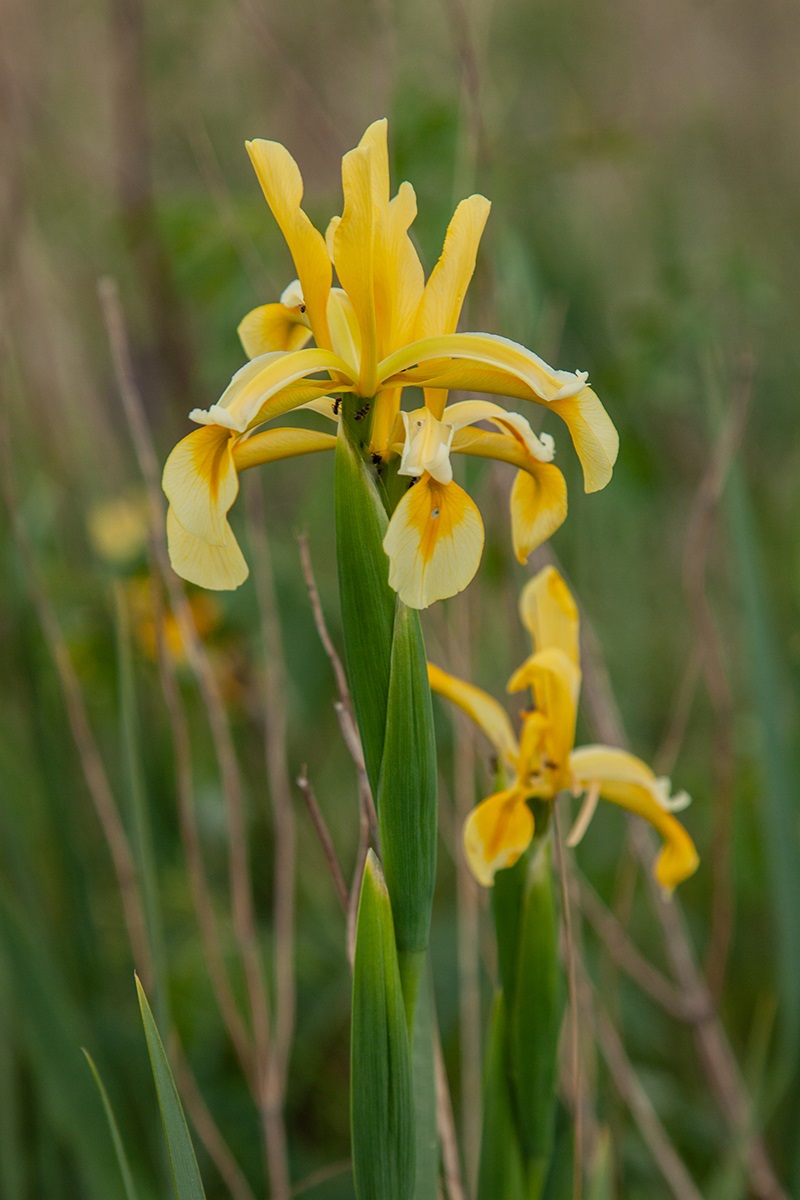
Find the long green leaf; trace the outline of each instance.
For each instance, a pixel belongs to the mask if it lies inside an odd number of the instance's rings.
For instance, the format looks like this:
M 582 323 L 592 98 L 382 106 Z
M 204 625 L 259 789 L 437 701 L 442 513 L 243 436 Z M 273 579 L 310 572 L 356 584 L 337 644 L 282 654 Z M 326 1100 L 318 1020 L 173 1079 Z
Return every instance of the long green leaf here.
M 351 1059 L 351 1120 L 354 1176 L 358 1200 L 412 1200 L 415 1182 L 415 1139 L 410 1048 L 397 959 L 390 901 L 377 857 L 370 851 L 364 873 L 358 913 L 353 984 Z
M 477 1200 L 522 1200 L 526 1197 L 525 1180 L 525 1168 L 510 1091 L 506 1062 L 506 1042 L 507 1038 L 505 1002 L 502 992 L 497 992 L 491 1018 L 484 1073 L 483 1092 L 483 1123 L 477 1195 Z
M 337 441 L 335 477 L 335 513 L 340 599 L 347 673 L 373 795 L 377 796 L 385 733 L 396 597 L 388 584 L 388 559 L 381 545 L 389 520 L 349 421 L 343 419 Z
M 412 1053 L 414 1106 L 416 1127 L 416 1167 L 415 1200 L 429 1200 L 437 1195 L 439 1172 L 439 1147 L 437 1131 L 437 1119 L 434 1047 L 434 998 L 430 967 L 426 957 L 416 1011 Z
M 510 1012 L 509 1063 L 525 1156 L 532 1164 L 538 1161 L 546 1166 L 551 1155 L 556 1097 L 559 1035 L 563 1011 L 563 987 L 558 945 L 558 918 L 554 892 L 551 856 L 551 838 L 549 834 L 535 842 L 528 870 L 518 953 L 517 986 Z
M 92 1074 L 100 1096 L 106 1116 L 124 1187 L 127 1200 L 138 1200 L 136 1189 L 134 1185 L 127 1157 L 116 1119 L 104 1084 L 90 1053 L 84 1048 L 83 1051 Z
M 139 1002 L 169 1155 L 176 1193 L 178 1200 L 205 1200 L 205 1194 L 189 1131 L 177 1090 L 160 1036 L 144 991 L 137 976 L 136 981 Z
M 432 709 L 425 653 L 418 613 L 399 603 L 395 623 L 383 761 L 378 798 L 378 811 L 384 871 L 391 901 L 399 953 L 421 953 L 427 948 L 436 868 L 437 813 L 436 792 L 436 752 Z

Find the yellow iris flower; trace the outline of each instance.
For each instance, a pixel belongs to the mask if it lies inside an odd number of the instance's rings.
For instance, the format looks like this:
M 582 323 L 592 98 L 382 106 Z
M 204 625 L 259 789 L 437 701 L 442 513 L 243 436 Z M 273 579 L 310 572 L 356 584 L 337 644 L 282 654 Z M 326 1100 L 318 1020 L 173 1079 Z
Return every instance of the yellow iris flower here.
M 654 865 L 655 878 L 668 892 L 696 871 L 699 859 L 691 838 L 672 813 L 690 803 L 685 792 L 670 798 L 670 780 L 656 778 L 650 767 L 627 751 L 598 745 L 573 748 L 580 681 L 578 612 L 573 597 L 557 570 L 548 566 L 528 582 L 520 597 L 520 615 L 533 640 L 533 653 L 508 681 L 509 693 L 531 689 L 534 707 L 522 711 L 522 727 L 518 740 L 505 709 L 491 696 L 429 663 L 430 688 L 455 703 L 479 726 L 495 748 L 501 768 L 514 783 L 481 802 L 471 813 L 464 827 L 464 847 L 471 869 L 480 883 L 490 887 L 498 870 L 513 865 L 529 845 L 534 833 L 534 818 L 527 801 L 532 799 L 553 800 L 564 790 L 587 797 L 569 840 L 574 846 L 581 838 L 601 796 L 651 822 L 665 842 Z
M 384 545 L 390 560 L 390 582 L 407 604 L 419 608 L 462 590 L 475 574 L 483 547 L 483 526 L 476 505 L 452 479 L 450 452 L 500 459 L 519 468 L 510 499 L 515 551 L 521 562 L 565 520 L 567 486 L 553 462 L 553 438 L 535 434 L 525 418 L 489 401 L 468 401 L 446 407 L 448 391 L 455 389 L 521 398 L 556 412 L 566 423 L 582 463 L 586 491 L 598 491 L 609 481 L 618 450 L 617 432 L 583 373 L 556 371 L 523 346 L 492 334 L 455 332 L 490 205 L 478 194 L 459 203 L 448 229 L 442 254 L 427 282 L 408 229 L 416 215 L 416 194 L 408 182 L 390 199 L 386 120 L 375 121 L 342 163 L 344 207 L 322 236 L 302 210 L 303 184 L 297 165 L 282 145 L 260 139 L 246 144 L 262 189 L 291 251 L 298 277 L 285 290 L 279 302 L 261 306 L 244 317 L 238 332 L 250 360 L 235 376 L 217 404 L 189 415 L 202 427 L 182 440 L 169 457 L 162 482 L 170 503 L 168 528 L 172 565 L 183 577 L 209 588 L 235 588 L 247 577 L 247 567 L 227 520 L 243 468 L 334 448 L 335 436 L 306 429 L 258 429 L 276 417 L 305 406 L 335 417 L 353 395 L 376 463 L 400 456 L 400 471 L 413 482 L 393 513 Z M 403 388 L 422 387 L 426 404 L 412 413 L 399 412 Z M 476 422 L 490 422 L 493 430 L 475 428 Z

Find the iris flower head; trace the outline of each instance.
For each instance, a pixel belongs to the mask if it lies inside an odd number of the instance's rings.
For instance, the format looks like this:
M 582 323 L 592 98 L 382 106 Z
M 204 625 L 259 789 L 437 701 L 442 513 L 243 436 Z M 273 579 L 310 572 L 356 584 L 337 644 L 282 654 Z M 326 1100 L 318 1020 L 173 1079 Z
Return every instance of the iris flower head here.
M 492 886 L 497 870 L 512 866 L 526 850 L 534 836 L 534 817 L 529 800 L 555 801 L 561 791 L 585 798 L 568 843 L 576 845 L 587 829 L 600 797 L 645 818 L 660 834 L 664 843 L 654 865 L 654 876 L 667 892 L 695 872 L 699 859 L 692 839 L 673 814 L 690 803 L 685 791 L 671 796 L 669 779 L 657 778 L 645 763 L 625 750 L 600 745 L 574 746 L 581 673 L 579 659 L 579 620 L 576 604 L 561 575 L 552 567 L 546 567 L 528 582 L 520 597 L 520 616 L 532 639 L 532 652 L 506 685 L 510 693 L 529 692 L 531 703 L 522 709 L 518 737 L 504 707 L 488 694 L 429 663 L 429 678 L 432 689 L 461 708 L 480 728 L 494 747 L 504 784 L 501 789 L 481 802 L 471 813 L 463 830 L 464 850 L 473 873 L 482 885 Z
M 454 481 L 450 456 L 456 453 L 499 460 L 517 468 L 510 501 L 514 551 L 521 562 L 561 525 L 567 512 L 565 477 L 554 463 L 555 443 L 551 433 L 537 434 L 524 414 L 509 411 L 494 399 L 468 399 L 448 404 L 451 390 L 510 398 L 555 412 L 566 424 L 582 464 L 585 490 L 598 491 L 609 481 L 618 450 L 618 434 L 583 372 L 556 371 L 526 347 L 494 334 L 456 331 L 491 204 L 480 194 L 459 203 L 447 231 L 441 256 L 427 280 L 409 231 L 417 212 L 415 192 L 407 181 L 390 195 L 386 120 L 374 122 L 342 161 L 343 211 L 331 221 L 323 237 L 302 209 L 303 185 L 298 166 L 282 144 L 258 139 L 246 145 L 267 202 L 291 252 L 297 276 L 275 302 L 256 307 L 240 322 L 239 335 L 249 360 L 235 375 L 217 403 L 189 415 L 199 427 L 174 448 L 165 466 L 163 485 L 169 501 L 168 532 L 172 565 L 181 576 L 205 587 L 222 589 L 239 587 L 249 572 L 228 520 L 243 469 L 289 457 L 311 455 L 335 448 L 336 435 L 318 429 L 274 427 L 272 421 L 304 407 L 340 423 L 345 405 L 363 417 L 368 451 L 377 465 L 391 464 L 409 484 L 391 516 L 383 547 L 389 558 L 389 582 L 404 602 L 419 609 L 465 588 L 476 572 L 484 541 L 483 523 L 473 499 Z M 424 403 L 411 411 L 402 408 L 403 391 L 410 387 L 422 389 Z

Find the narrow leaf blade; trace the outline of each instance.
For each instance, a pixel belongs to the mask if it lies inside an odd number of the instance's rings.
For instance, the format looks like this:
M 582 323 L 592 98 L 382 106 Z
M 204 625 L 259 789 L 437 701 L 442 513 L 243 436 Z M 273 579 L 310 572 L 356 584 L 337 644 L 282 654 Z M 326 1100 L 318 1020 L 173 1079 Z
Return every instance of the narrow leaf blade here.
M 90 1053 L 84 1048 L 83 1051 L 92 1074 L 100 1096 L 106 1116 L 120 1171 L 127 1200 L 138 1200 L 136 1189 L 133 1180 L 124 1146 L 115 1116 L 104 1084 Z
M 188 1127 L 175 1083 L 158 1030 L 142 986 L 137 976 L 136 983 L 140 1007 L 162 1119 L 176 1192 L 178 1200 L 205 1200 L 205 1194 Z

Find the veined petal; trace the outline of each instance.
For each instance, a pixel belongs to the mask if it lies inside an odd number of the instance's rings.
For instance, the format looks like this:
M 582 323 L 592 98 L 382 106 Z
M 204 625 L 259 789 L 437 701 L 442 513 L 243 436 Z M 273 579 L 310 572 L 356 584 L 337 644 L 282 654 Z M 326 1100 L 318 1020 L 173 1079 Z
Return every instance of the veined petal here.
M 658 780 L 646 764 L 625 750 L 596 745 L 579 748 L 571 754 L 570 765 L 577 785 L 583 789 L 598 785 L 602 797 L 644 818 L 656 828 L 665 841 L 654 867 L 655 878 L 668 892 L 695 872 L 699 863 L 699 856 L 690 836 L 668 809 L 669 801 L 662 780 Z
M 371 176 L 373 200 L 376 210 L 381 211 L 388 207 L 390 196 L 390 179 L 388 149 L 388 122 L 386 118 L 380 118 L 370 124 L 359 141 L 359 148 L 366 148 L 370 153 L 372 165 Z
M 424 609 L 437 600 L 455 595 L 466 587 L 472 579 L 480 562 L 484 538 L 483 524 L 477 508 L 466 492 L 453 482 L 443 486 L 427 475 L 408 489 L 398 505 L 389 523 L 383 546 L 390 559 L 389 583 L 398 593 L 401 600 L 412 608 Z
M 238 471 L 270 462 L 279 461 L 287 458 L 335 449 L 337 437 L 319 431 L 299 428 L 280 428 L 266 430 L 238 440 L 235 445 L 233 455 L 235 466 Z
M 411 412 L 401 412 L 401 417 L 405 431 L 405 438 L 398 474 L 420 478 L 426 471 L 437 483 L 448 485 L 454 476 L 450 462 L 450 449 L 453 438 L 452 426 L 439 421 L 424 407 Z
M 280 351 L 293 351 L 305 345 L 311 337 L 311 331 L 301 305 L 289 306 L 282 303 L 271 303 L 254 308 L 240 322 L 237 331 L 248 358 L 252 359 L 269 352 Z
M 213 545 L 187 531 L 181 524 L 170 505 L 167 515 L 167 533 L 170 562 L 176 573 L 188 581 L 205 588 L 215 590 L 232 590 L 240 586 L 248 576 L 249 570 L 228 522 L 224 522 L 224 540 L 221 544 Z
M 261 139 L 246 142 L 246 146 L 267 202 L 282 232 L 294 261 L 317 345 L 328 349 L 331 344 L 327 321 L 327 302 L 332 280 L 332 269 L 324 238 L 315 228 L 301 207 L 303 195 L 303 182 L 298 166 L 287 150 L 278 143 Z
M 372 149 L 366 145 L 351 151 L 342 159 L 342 174 L 344 197 L 344 210 L 333 236 L 335 265 L 339 279 L 351 302 L 357 318 L 361 336 L 361 358 L 359 380 L 359 393 L 372 398 L 377 390 L 376 362 L 377 358 L 377 337 L 374 286 L 374 254 L 375 210 L 372 186 Z
M 376 223 L 375 262 L 375 296 L 379 346 L 378 354 L 382 357 L 410 341 L 413 336 L 417 311 L 424 288 L 424 273 L 415 247 L 407 233 L 417 214 L 416 195 L 411 184 L 404 182 L 385 210 L 379 213 Z
M 574 598 L 559 572 L 552 566 L 546 566 L 527 582 L 520 595 L 519 610 L 522 622 L 530 634 L 535 652 L 551 647 L 561 650 L 576 667 L 580 665 L 579 648 L 579 614 Z
M 489 740 L 500 758 L 511 767 L 515 766 L 519 749 L 508 714 L 498 701 L 480 689 L 447 673 L 432 663 L 428 663 L 428 676 L 431 690 L 454 703 L 473 720 Z
M 532 398 L 548 405 L 562 395 L 575 395 L 586 386 L 584 373 L 571 373 L 555 370 L 527 348 L 508 339 L 485 333 L 449 333 L 422 338 L 400 349 L 379 364 L 379 373 L 382 381 L 400 381 L 426 386 L 446 386 L 452 389 L 474 390 L 469 370 L 455 371 L 444 359 L 463 360 L 494 369 L 527 386 L 533 394 Z M 410 370 L 424 363 L 432 364 L 427 378 L 425 371 Z M 446 377 L 449 369 L 451 382 L 441 382 L 442 376 Z
M 227 513 L 235 500 L 239 485 L 232 449 L 235 436 L 230 430 L 220 426 L 209 425 L 192 432 L 175 446 L 165 464 L 162 486 L 177 519 L 184 530 L 212 546 L 224 546 L 228 539 Z
M 520 414 L 506 410 L 501 406 L 489 401 L 471 400 L 450 405 L 446 411 L 445 419 L 456 431 L 480 421 L 491 422 L 503 432 L 520 442 L 531 457 L 541 462 L 549 462 L 553 460 L 555 450 L 553 437 L 548 434 L 536 435 L 526 418 Z
M 470 867 L 476 879 L 484 886 L 492 886 L 497 871 L 513 865 L 530 844 L 534 831 L 534 818 L 522 794 L 516 788 L 496 794 L 481 802 L 470 814 L 465 823 L 463 837 L 465 853 Z
M 293 407 L 289 385 L 323 371 L 343 377 L 349 383 L 353 382 L 351 370 L 343 360 L 329 350 L 310 348 L 286 354 L 269 353 L 253 360 L 235 374 L 219 402 L 208 410 L 193 410 L 189 418 L 201 424 L 222 425 L 243 433 L 258 416 L 260 422 L 269 418 L 262 413 L 268 401 L 274 397 L 276 403 L 270 408 L 269 416 L 279 415 Z M 336 382 L 322 381 L 325 391 L 336 387 Z M 282 406 L 276 393 L 284 393 L 288 399 L 286 405 Z
M 416 324 L 416 338 L 423 339 L 437 335 L 455 332 L 467 290 L 474 272 L 478 247 L 492 206 L 485 197 L 476 194 L 460 202 L 451 220 L 445 238 L 442 253 L 427 282 L 419 307 Z
M 332 288 L 328 303 L 328 317 L 333 349 L 349 365 L 353 379 L 357 379 L 361 354 L 361 336 L 357 318 L 347 293 L 341 288 Z
M 514 551 L 519 563 L 525 563 L 532 552 L 552 536 L 565 521 L 567 513 L 567 491 L 566 482 L 561 471 L 551 463 L 538 463 L 534 460 L 529 468 L 518 472 L 511 490 L 510 505 Z

